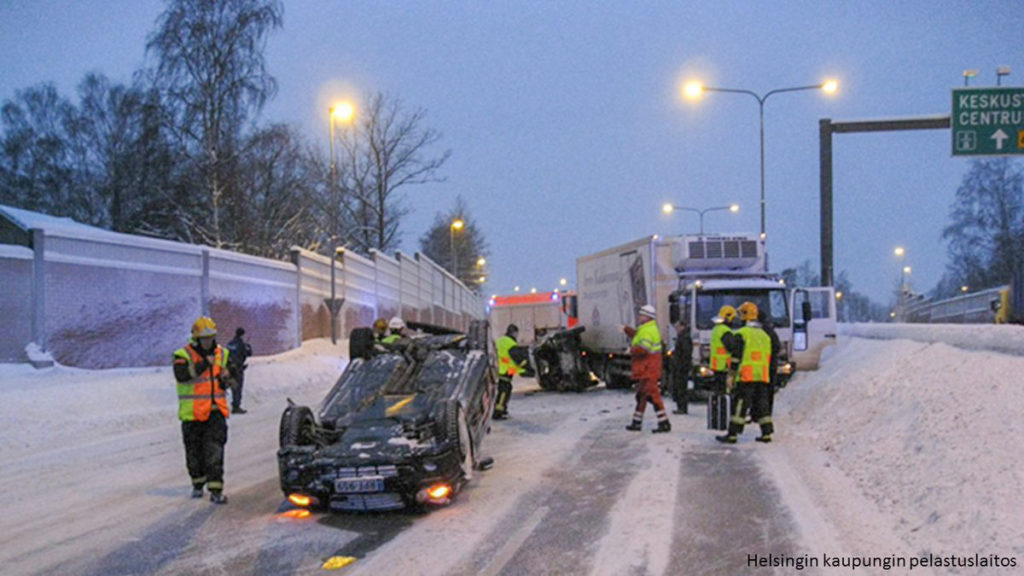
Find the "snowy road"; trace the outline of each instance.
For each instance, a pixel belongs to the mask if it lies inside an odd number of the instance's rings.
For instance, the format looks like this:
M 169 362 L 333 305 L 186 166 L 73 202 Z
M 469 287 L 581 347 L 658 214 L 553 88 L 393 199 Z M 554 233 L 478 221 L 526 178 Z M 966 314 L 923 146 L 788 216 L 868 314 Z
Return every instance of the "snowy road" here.
M 990 447 L 980 459 L 971 454 L 970 428 L 942 437 L 954 420 L 946 406 L 972 414 L 979 409 L 971 396 L 946 403 L 948 392 L 964 380 L 942 382 L 936 364 L 982 363 L 997 374 L 1024 368 L 1024 359 L 903 341 L 892 343 L 857 339 L 843 344 L 819 372 L 799 375 L 778 400 L 779 440 L 770 446 L 755 443 L 750 428 L 737 446 L 719 446 L 704 427 L 704 407 L 693 405 L 691 416 L 672 416 L 673 432 L 654 436 L 649 412 L 643 434 L 624 431 L 632 410 L 632 394 L 596 388 L 581 394 L 542 393 L 529 381 L 519 382 L 511 405 L 512 419 L 495 423 L 483 446 L 496 465 L 473 479 L 452 506 L 424 514 L 292 516 L 279 491 L 275 456 L 278 420 L 287 396 L 314 405 L 344 364 L 330 344 L 316 341 L 293 353 L 255 360 L 247 382 L 248 415 L 232 418 L 227 454 L 227 507 L 190 498 L 168 369 L 82 371 L 58 369 L 46 374 L 8 367 L 1 371 L 0 407 L 3 411 L 0 460 L 7 499 L 0 521 L 0 563 L 4 574 L 321 574 L 323 562 L 334 555 L 357 558 L 337 573 L 349 575 L 688 574 L 797 574 L 794 568 L 751 567 L 749 557 L 821 558 L 823 554 L 908 557 L 924 552 L 1020 554 L 1022 504 L 1012 498 L 1024 484 L 1011 447 Z M 1020 406 L 1020 387 L 993 385 L 983 402 Z M 816 568 L 799 574 L 849 574 L 851 570 Z M 957 574 L 1013 574 L 1013 570 L 961 571 Z M 912 411 L 927 401 L 923 419 Z M 955 467 L 971 457 L 975 468 Z M 915 569 L 914 574 L 953 573 Z M 920 372 L 930 388 L 912 377 Z

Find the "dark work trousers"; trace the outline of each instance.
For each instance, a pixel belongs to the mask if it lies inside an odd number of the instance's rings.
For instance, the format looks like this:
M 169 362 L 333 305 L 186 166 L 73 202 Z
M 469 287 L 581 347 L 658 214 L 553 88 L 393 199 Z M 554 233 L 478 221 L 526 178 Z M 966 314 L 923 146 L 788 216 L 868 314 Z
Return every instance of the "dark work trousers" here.
M 241 408 L 244 380 L 245 368 L 237 368 L 232 370 L 232 374 L 236 377 L 231 386 L 232 404 L 232 412 L 236 411 Z
M 512 391 L 512 376 L 508 375 L 500 375 L 498 381 L 498 389 L 494 409 L 494 416 L 501 417 L 507 415 L 509 402 Z
M 689 395 L 689 391 L 687 385 L 691 370 L 691 363 L 687 360 L 680 360 L 673 357 L 671 364 L 671 369 L 670 373 L 671 383 L 670 390 L 672 398 L 680 411 L 688 411 Z
M 772 416 L 774 393 L 774 385 L 766 383 L 755 383 L 751 409 L 751 417 L 753 421 L 759 424 L 763 435 L 771 435 L 774 430 Z
M 761 424 L 762 434 L 772 434 L 772 425 L 768 406 L 770 386 L 763 382 L 735 382 L 732 396 L 733 413 L 730 421 L 728 431 L 728 436 L 737 436 L 743 432 L 748 413 L 767 418 L 766 422 Z
M 193 486 L 200 488 L 205 484 L 211 492 L 220 492 L 223 488 L 223 469 L 224 449 L 227 439 L 227 423 L 225 418 L 215 406 L 209 419 L 205 421 L 182 421 L 182 427 L 187 467 Z
M 713 378 L 713 393 L 723 394 L 726 393 L 728 372 L 722 371 L 715 371 Z

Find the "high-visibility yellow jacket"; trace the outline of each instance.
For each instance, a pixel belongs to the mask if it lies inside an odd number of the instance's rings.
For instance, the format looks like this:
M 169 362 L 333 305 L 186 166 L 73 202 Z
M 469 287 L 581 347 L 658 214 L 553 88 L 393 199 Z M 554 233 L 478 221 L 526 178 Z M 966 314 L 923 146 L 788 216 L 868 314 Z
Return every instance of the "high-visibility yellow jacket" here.
M 751 382 L 766 383 L 770 382 L 769 369 L 771 354 L 771 340 L 767 333 L 759 326 L 752 326 L 748 324 L 735 332 L 743 339 L 743 352 L 738 371 L 738 381 L 743 382 Z
M 731 355 L 724 345 L 723 340 L 724 335 L 731 332 L 730 328 L 723 322 L 714 325 L 711 332 L 710 347 L 710 366 L 713 371 L 718 372 L 727 372 L 730 366 Z
M 659 329 L 656 321 L 652 319 L 638 327 L 631 343 L 630 353 L 631 357 L 631 377 L 635 380 L 643 380 L 660 379 L 662 372 L 663 345 Z
M 208 357 L 210 367 L 200 373 L 196 373 L 196 365 L 201 362 L 202 357 L 197 350 L 198 343 L 193 342 L 174 352 L 174 364 L 178 365 L 183 364 L 187 365 L 191 380 L 177 383 L 177 394 L 179 402 L 178 418 L 183 421 L 207 421 L 215 405 L 226 419 L 229 415 L 225 392 L 221 380 L 227 376 L 227 363 L 229 354 L 226 349 L 218 345 Z
M 496 345 L 498 360 L 498 372 L 499 376 L 514 376 L 523 371 L 524 367 L 516 363 L 511 357 L 511 349 L 517 345 L 517 341 L 508 335 L 504 335 L 497 340 Z

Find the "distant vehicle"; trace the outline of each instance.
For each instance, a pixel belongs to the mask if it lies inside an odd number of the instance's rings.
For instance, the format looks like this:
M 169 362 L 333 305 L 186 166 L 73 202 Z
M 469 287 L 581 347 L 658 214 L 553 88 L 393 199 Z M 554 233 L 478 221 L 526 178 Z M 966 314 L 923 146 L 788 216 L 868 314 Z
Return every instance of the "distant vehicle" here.
M 576 293 L 571 291 L 552 291 L 536 293 L 495 296 L 488 301 L 489 318 L 492 329 L 492 340 L 504 334 L 508 324 L 515 324 L 519 329 L 520 343 L 528 346 L 532 374 L 527 375 L 536 377 L 541 389 L 557 391 L 581 391 L 598 383 L 589 371 L 580 344 L 579 335 L 585 330 L 581 327 L 577 328 L 578 320 L 576 316 Z
M 370 328 L 354 329 L 350 339 L 350 362 L 315 414 L 310 407 L 289 404 L 281 418 L 278 456 L 281 490 L 294 505 L 337 511 L 386 510 L 447 505 L 481 465 L 480 450 L 483 437 L 488 433 L 496 387 L 496 373 L 485 321 L 474 321 L 465 334 L 410 323 L 410 327 L 434 332 L 414 336 L 386 350 L 375 350 Z
M 681 317 L 687 317 L 694 344 L 692 378 L 697 389 L 709 389 L 713 381 L 709 366 L 711 321 L 723 304 L 737 307 L 745 301 L 754 302 L 771 317 L 782 344 L 780 376 L 787 380 L 795 368 L 816 369 L 824 347 L 835 343 L 837 334 L 834 289 L 830 287 L 790 288 L 780 277 L 766 272 L 764 241 L 757 237 L 708 235 L 664 237 L 652 235 L 577 259 L 577 307 L 580 325 L 585 329 L 580 335 L 580 345 L 590 370 L 610 388 L 621 388 L 630 386 L 629 341 L 621 326 L 637 324 L 636 311 L 644 304 L 654 305 L 666 350 L 672 350 L 676 331 L 671 327 Z

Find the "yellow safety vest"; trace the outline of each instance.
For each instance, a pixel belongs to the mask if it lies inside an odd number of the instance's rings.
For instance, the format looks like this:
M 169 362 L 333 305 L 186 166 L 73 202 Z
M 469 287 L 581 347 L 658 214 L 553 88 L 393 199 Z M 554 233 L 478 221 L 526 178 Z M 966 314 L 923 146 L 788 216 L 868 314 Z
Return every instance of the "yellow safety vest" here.
M 211 367 L 198 375 L 194 367 L 203 359 L 196 349 L 199 344 L 193 343 L 174 352 L 176 364 L 181 358 L 187 363 L 190 375 L 194 377 L 189 381 L 177 383 L 177 394 L 179 402 L 179 419 L 183 421 L 207 421 L 215 405 L 226 419 L 229 415 L 226 397 L 226 393 L 220 381 L 226 370 L 229 352 L 218 344 L 210 359 Z
M 513 361 L 510 354 L 511 349 L 517 345 L 516 340 L 506 334 L 498 339 L 496 344 L 498 360 L 498 370 L 499 376 L 515 376 L 522 368 Z
M 718 372 L 725 372 L 729 370 L 731 359 L 731 355 L 725 347 L 722 340 L 724 335 L 732 330 L 723 322 L 717 324 L 712 328 L 710 344 L 710 366 L 713 371 Z
M 746 325 L 735 332 L 743 338 L 744 346 L 739 368 L 739 382 L 752 382 L 769 383 L 769 367 L 771 355 L 771 340 L 767 333 L 760 327 Z

